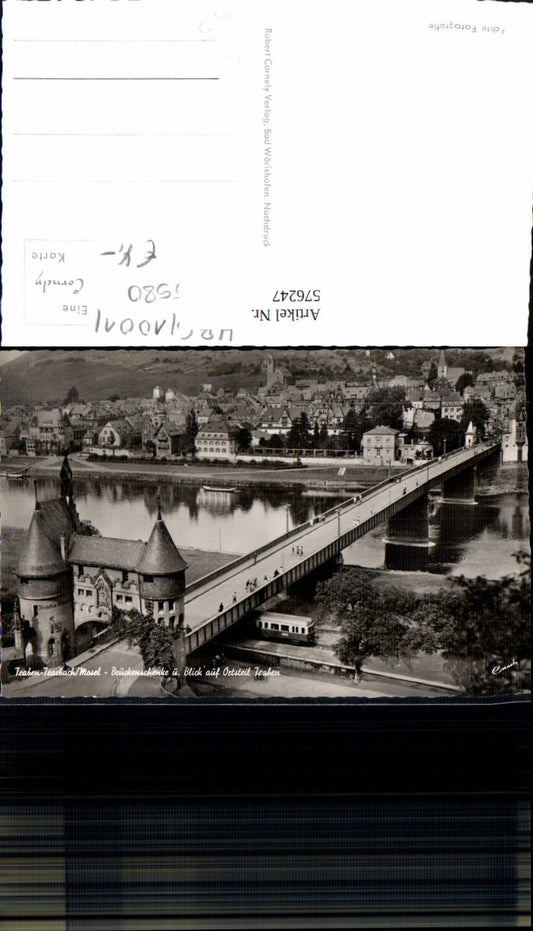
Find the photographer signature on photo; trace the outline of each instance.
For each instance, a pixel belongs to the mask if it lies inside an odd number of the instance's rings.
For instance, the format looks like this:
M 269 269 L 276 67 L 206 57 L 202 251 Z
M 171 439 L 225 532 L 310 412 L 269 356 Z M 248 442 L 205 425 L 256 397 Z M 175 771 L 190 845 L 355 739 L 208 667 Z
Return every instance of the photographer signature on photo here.
M 500 675 L 505 671 L 513 667 L 518 667 L 518 662 L 515 658 L 511 662 L 506 665 L 502 665 L 496 664 L 491 668 L 491 675 L 497 676 Z

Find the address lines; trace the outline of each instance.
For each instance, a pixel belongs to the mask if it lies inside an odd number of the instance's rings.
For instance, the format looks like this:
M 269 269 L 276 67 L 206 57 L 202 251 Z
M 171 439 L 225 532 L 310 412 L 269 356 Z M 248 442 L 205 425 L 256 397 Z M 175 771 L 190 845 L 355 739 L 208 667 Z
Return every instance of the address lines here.
M 13 80 L 18 81 L 121 81 L 219 81 L 219 76 L 115 76 L 14 76 Z
M 217 76 L 14 76 L 13 80 L 22 81 L 171 81 L 206 81 L 217 82 L 221 79 Z M 195 137 L 226 138 L 232 134 L 222 133 L 141 133 L 117 132 L 109 133 L 71 132 L 61 133 L 15 132 L 12 136 L 23 137 L 135 137 L 139 138 L 148 137 L 156 138 L 161 137 Z M 164 183 L 223 183 L 234 179 L 164 179 Z M 13 179 L 13 183 L 24 183 L 28 181 L 32 183 L 69 183 L 67 179 Z M 111 183 L 114 179 L 80 179 L 79 183 Z M 132 179 L 131 183 L 162 183 L 159 179 L 152 181 L 148 179 Z M 201 40 L 168 40 L 172 41 L 203 41 Z M 163 40 L 145 40 L 149 41 L 165 41 Z

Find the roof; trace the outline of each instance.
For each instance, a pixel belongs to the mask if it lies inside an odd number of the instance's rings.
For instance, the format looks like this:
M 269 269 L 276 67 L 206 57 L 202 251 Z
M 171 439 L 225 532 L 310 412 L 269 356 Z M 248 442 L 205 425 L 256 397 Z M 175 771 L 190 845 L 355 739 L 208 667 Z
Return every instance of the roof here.
M 59 539 L 55 539 L 46 532 L 46 516 L 42 510 L 36 510 L 33 515 L 25 547 L 17 567 L 17 574 L 21 577 L 44 578 L 60 574 L 66 570 L 66 565 L 61 556 L 59 545 Z
M 398 435 L 400 431 L 394 429 L 387 426 L 379 425 L 368 431 L 366 431 L 364 435 Z
M 232 431 L 227 422 L 221 419 L 212 419 L 200 428 L 199 433 L 203 434 L 216 433 L 225 433 L 229 435 Z
M 75 529 L 75 521 L 64 498 L 57 498 L 38 503 L 33 514 L 25 547 L 18 564 L 17 571 L 18 575 L 36 578 L 46 577 L 65 571 L 66 566 L 61 556 L 60 549 L 60 538 L 62 534 L 68 539 Z
M 145 547 L 139 566 L 139 571 L 144 574 L 159 575 L 166 575 L 182 571 L 187 568 L 187 564 L 181 556 L 159 512 L 158 518 L 155 524 L 148 542 Z
M 448 392 L 442 392 L 441 397 L 441 404 L 453 404 L 459 406 L 463 405 L 464 401 L 461 395 L 453 391 Z
M 159 515 L 148 542 L 74 534 L 71 539 L 68 561 L 78 565 L 124 569 L 158 576 L 171 574 L 186 569 L 187 565 L 176 547 L 164 522 Z
M 46 409 L 36 411 L 36 423 L 40 426 L 47 426 L 59 428 L 60 427 L 69 425 L 69 419 L 66 414 L 63 414 L 60 409 Z
M 142 541 L 125 540 L 121 539 L 74 534 L 72 538 L 68 557 L 70 562 L 82 565 L 137 570 L 143 555 L 146 544 Z
M 156 428 L 155 433 L 157 435 L 164 431 L 168 436 L 177 435 L 182 435 L 187 429 L 186 419 L 182 417 L 181 421 L 165 421 Z

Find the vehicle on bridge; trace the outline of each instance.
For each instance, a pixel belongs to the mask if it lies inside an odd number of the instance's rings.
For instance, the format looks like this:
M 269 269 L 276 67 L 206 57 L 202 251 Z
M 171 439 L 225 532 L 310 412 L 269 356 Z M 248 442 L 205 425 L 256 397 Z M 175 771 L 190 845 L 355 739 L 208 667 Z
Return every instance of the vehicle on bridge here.
M 260 612 L 255 617 L 255 625 L 256 631 L 262 638 L 293 643 L 311 645 L 315 644 L 315 625 L 312 618 L 274 612 Z

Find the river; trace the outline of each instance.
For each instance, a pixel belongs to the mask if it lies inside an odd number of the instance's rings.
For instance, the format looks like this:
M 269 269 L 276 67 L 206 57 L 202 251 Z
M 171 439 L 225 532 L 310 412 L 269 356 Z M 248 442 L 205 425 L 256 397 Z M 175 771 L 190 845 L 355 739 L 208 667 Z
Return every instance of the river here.
M 296 490 L 264 488 L 260 486 L 238 488 L 235 492 L 206 491 L 200 486 L 163 484 L 160 491 L 164 518 L 177 546 L 240 554 L 251 550 L 335 505 L 335 498 L 315 496 Z M 432 544 L 428 568 L 430 572 L 496 578 L 516 572 L 515 552 L 529 548 L 529 518 L 528 495 L 522 491 L 507 491 L 500 494 L 479 494 L 476 506 L 438 505 L 436 497 L 430 498 L 430 537 Z M 75 496 L 80 517 L 91 522 L 105 536 L 147 540 L 157 513 L 157 490 L 155 486 L 124 479 L 92 477 L 75 480 Z M 28 480 L 16 482 L 1 478 L 2 526 L 28 528 L 34 504 L 33 483 Z M 344 551 L 344 563 L 379 569 L 384 564 L 386 528 L 383 524 Z M 38 483 L 38 495 L 41 500 L 57 496 L 57 482 L 42 478 Z

